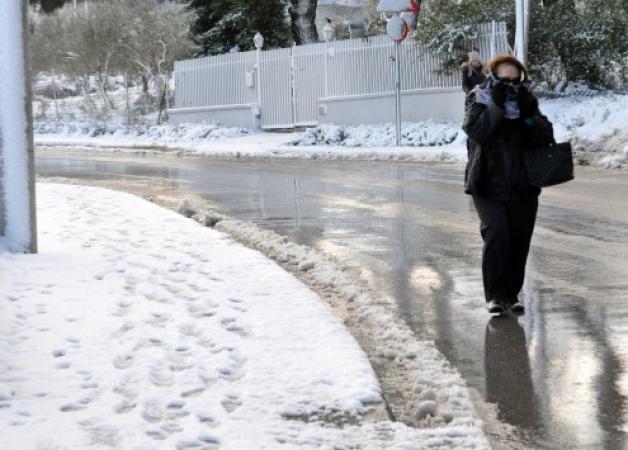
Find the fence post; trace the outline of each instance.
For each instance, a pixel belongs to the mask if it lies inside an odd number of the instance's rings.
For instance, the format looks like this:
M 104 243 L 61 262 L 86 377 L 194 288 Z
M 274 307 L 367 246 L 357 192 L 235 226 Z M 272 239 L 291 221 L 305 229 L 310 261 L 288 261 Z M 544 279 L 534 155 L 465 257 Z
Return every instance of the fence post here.
M 491 34 L 490 47 L 490 51 L 491 58 L 492 60 L 495 56 L 496 52 L 495 46 L 496 42 L 496 24 L 494 20 L 491 23 Z
M 262 99 L 261 92 L 261 48 L 257 48 L 256 53 L 256 75 L 257 95 L 257 99 L 259 107 L 261 108 Z
M 401 104 L 400 93 L 401 89 L 400 82 L 400 53 L 399 49 L 400 45 L 400 42 L 395 42 L 395 99 L 396 107 L 395 111 L 396 125 L 396 145 L 400 147 L 401 125 Z
M 261 33 L 257 32 L 253 38 L 256 51 L 256 65 L 255 69 L 256 75 L 257 105 L 257 111 L 254 111 L 254 118 L 255 128 L 262 128 L 262 117 L 263 113 L 262 102 L 261 67 L 261 53 L 264 43 L 264 39 Z
M 296 99 L 295 66 L 294 59 L 296 46 L 295 42 L 292 47 L 290 52 L 291 64 L 291 75 L 290 80 L 291 80 L 292 114 L 292 125 L 296 125 L 297 120 L 296 113 Z
M 329 47 L 328 42 L 326 39 L 324 46 L 324 96 L 328 98 L 328 69 Z
M 328 98 L 328 70 L 329 48 L 329 43 L 333 36 L 333 29 L 328 18 L 328 21 L 323 29 L 324 45 L 324 96 Z

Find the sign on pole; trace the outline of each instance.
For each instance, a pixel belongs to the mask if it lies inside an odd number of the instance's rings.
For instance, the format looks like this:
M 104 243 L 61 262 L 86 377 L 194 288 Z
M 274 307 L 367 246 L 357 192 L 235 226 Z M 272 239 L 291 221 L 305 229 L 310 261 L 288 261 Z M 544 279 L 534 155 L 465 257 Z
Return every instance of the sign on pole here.
M 11 251 L 22 252 L 37 252 L 34 180 L 33 143 L 32 132 L 32 112 L 30 88 L 30 73 L 28 57 L 27 32 L 27 1 L 0 0 L 0 78 L 0 243 Z
M 407 37 L 411 28 L 416 27 L 416 17 L 420 10 L 420 0 L 380 0 L 377 7 L 377 11 L 385 13 L 391 13 L 396 14 L 389 18 L 383 17 L 387 20 L 386 33 L 395 43 L 395 113 L 396 145 L 400 147 L 401 141 L 401 96 L 400 73 L 400 55 L 399 46 Z

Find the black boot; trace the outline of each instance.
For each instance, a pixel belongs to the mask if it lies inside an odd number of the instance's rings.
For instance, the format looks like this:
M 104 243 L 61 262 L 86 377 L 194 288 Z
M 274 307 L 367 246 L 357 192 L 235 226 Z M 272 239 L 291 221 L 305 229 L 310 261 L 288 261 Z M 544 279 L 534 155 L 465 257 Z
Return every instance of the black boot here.
M 510 311 L 515 314 L 524 314 L 525 310 L 525 306 L 521 303 L 518 301 L 516 301 L 510 305 Z
M 491 314 L 501 314 L 505 313 L 505 309 L 503 304 L 500 302 L 495 300 L 491 300 L 487 305 L 488 311 Z

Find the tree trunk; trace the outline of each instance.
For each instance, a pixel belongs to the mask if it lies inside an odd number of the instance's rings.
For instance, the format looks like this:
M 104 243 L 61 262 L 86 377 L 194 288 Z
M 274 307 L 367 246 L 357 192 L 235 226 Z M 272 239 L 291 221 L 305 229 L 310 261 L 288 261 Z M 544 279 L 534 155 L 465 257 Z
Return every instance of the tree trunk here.
M 148 79 L 143 73 L 141 76 L 142 86 L 142 90 L 143 94 L 147 94 L 148 92 Z
M 86 74 L 82 77 L 83 79 L 84 96 L 84 100 L 86 111 L 87 112 L 92 113 L 94 110 L 94 104 L 93 100 L 90 95 L 89 77 L 90 76 Z
M 291 28 L 294 41 L 297 45 L 300 45 L 319 42 L 319 39 L 315 23 L 317 3 L 317 0 L 290 0 L 290 4 Z

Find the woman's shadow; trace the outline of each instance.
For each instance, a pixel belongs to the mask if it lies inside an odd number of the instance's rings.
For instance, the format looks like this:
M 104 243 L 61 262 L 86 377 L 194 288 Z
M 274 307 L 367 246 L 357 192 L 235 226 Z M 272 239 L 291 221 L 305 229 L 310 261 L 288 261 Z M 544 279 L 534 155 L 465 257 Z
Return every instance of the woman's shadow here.
M 526 431 L 537 430 L 540 426 L 539 413 L 532 380 L 530 364 L 524 331 L 515 317 L 494 317 L 486 325 L 485 352 L 486 388 L 487 402 L 496 404 L 498 408 L 498 419 Z

